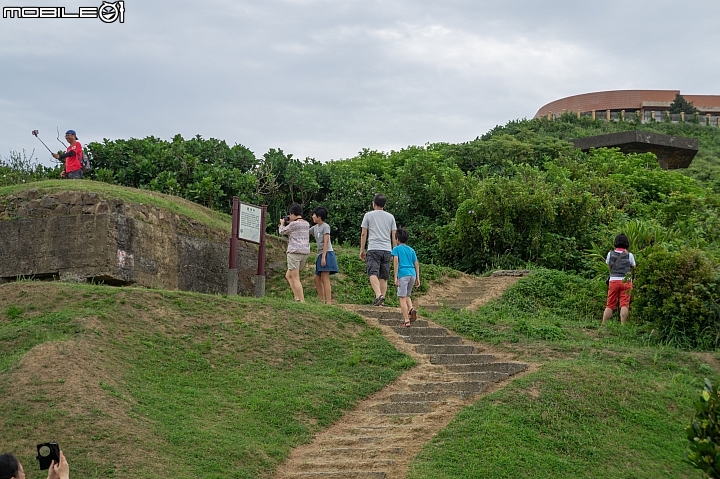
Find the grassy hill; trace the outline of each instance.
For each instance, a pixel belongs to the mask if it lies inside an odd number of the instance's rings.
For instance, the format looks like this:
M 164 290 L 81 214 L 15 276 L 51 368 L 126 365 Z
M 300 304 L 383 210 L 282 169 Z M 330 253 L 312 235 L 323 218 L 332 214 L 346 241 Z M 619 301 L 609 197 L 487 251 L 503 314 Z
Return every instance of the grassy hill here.
M 58 440 L 70 459 L 74 477 L 174 477 L 183 478 L 268 477 L 292 447 L 310 440 L 313 434 L 341 417 L 355 402 L 388 384 L 413 363 L 355 315 L 313 302 L 312 270 L 303 273 L 309 304 L 299 305 L 287 300 L 289 291 L 282 275 L 268 281 L 269 299 L 235 298 L 155 290 L 55 283 L 17 282 L 0 286 L 0 424 L 3 431 L 0 449 L 15 451 L 29 470 L 34 468 L 33 445 L 46 440 Z M 538 369 L 470 406 L 415 459 L 410 478 L 537 477 L 700 477 L 682 458 L 687 443 L 683 430 L 690 422 L 704 376 L 718 380 L 718 352 L 694 353 L 662 345 L 652 324 L 599 327 L 604 300 L 604 284 L 571 274 L 540 269 L 473 314 L 447 311 L 432 314 L 431 319 L 463 335 L 538 365 Z M 26 190 L 90 189 L 100 194 L 158 206 L 229 231 L 229 217 L 172 196 L 96 182 L 49 181 L 0 188 L 0 197 Z M 350 245 L 337 247 L 342 273 L 332 280 L 337 300 L 367 304 L 372 296 L 356 251 Z M 446 268 L 423 265 L 424 293 L 430 279 L 437 287 L 457 273 Z M 542 128 L 573 128 L 570 121 L 546 125 Z M 388 304 L 395 304 L 391 287 Z
M 17 282 L 0 286 L 0 406 L 1 450 L 14 450 L 30 472 L 34 469 L 34 444 L 57 439 L 69 458 L 74 477 L 213 478 L 267 477 L 293 446 L 310 440 L 314 432 L 336 420 L 359 399 L 383 387 L 413 364 L 411 359 L 395 350 L 377 330 L 369 328 L 357 316 L 332 307 L 264 299 L 232 298 L 176 292 L 57 283 Z
M 690 424 L 705 376 L 717 382 L 720 364 L 718 352 L 696 353 L 656 344 L 653 330 L 636 325 L 620 326 L 616 317 L 607 327 L 599 325 L 606 295 L 603 283 L 552 270 L 538 270 L 506 291 L 502 297 L 472 312 L 443 311 L 429 314 L 432 319 L 470 339 L 488 344 L 521 360 L 540 364 L 539 371 L 514 380 L 507 388 L 486 396 L 462 413 L 415 458 L 411 479 L 487 477 L 498 478 L 700 478 L 701 474 L 682 461 L 688 444 L 684 430 Z

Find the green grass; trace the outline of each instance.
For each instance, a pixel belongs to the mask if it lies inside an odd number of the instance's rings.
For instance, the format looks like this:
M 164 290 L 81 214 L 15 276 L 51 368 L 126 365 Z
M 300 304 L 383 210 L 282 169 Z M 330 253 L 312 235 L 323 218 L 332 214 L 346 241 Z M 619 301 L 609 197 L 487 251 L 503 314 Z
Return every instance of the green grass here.
M 60 441 L 77 477 L 164 477 L 243 478 L 268 477 L 294 446 L 310 441 L 315 432 L 337 420 L 361 398 L 385 386 L 415 363 L 390 345 L 377 329 L 370 328 L 357 316 L 336 308 L 313 304 L 300 305 L 271 299 L 229 298 L 197 294 L 99 286 L 24 282 L 3 285 L 0 291 L 0 397 L 2 437 L 0 449 L 15 451 L 28 470 L 32 470 L 34 444 L 47 437 Z M 31 351 L 40 353 L 54 344 L 62 349 L 58 364 L 69 367 L 62 377 L 45 377 L 22 360 Z M 70 386 L 77 375 L 86 375 L 82 398 L 74 398 Z
M 357 400 L 383 387 L 412 365 L 412 360 L 392 348 L 376 329 L 369 328 L 355 315 L 311 301 L 303 306 L 287 300 L 287 285 L 281 275 L 267 288 L 279 298 L 228 298 L 187 293 L 55 283 L 19 282 L 0 288 L 0 398 L 2 437 L 0 448 L 14 450 L 25 464 L 33 464 L 32 449 L 38 441 L 54 437 L 63 444 L 79 477 L 268 477 L 293 447 L 311 440 L 315 433 L 340 418 Z M 533 370 L 462 411 L 414 460 L 408 477 L 415 479 L 553 477 L 700 478 L 700 474 L 683 461 L 687 443 L 683 428 L 691 423 L 704 376 L 718 381 L 718 354 L 683 351 L 658 344 L 651 331 L 635 326 L 599 325 L 605 298 L 605 284 L 556 271 L 537 270 L 476 312 L 439 311 L 430 318 L 469 338 L 486 342 L 518 360 L 534 363 Z M 71 401 L 72 370 L 50 378 L 28 369 L 27 357 L 53 345 L 61 345 L 57 362 L 70 366 L 88 354 L 96 360 L 80 365 L 91 372 L 88 390 L 80 400 Z M 333 279 L 336 295 L 346 301 L 365 300 L 369 286 L 355 249 L 339 248 L 345 276 Z M 440 283 L 452 275 L 447 270 L 428 267 L 424 279 Z M 119 460 L 98 451 L 118 451 Z M 311 281 L 312 269 L 302 279 Z
M 716 353 L 697 354 L 657 344 L 652 332 L 632 324 L 620 326 L 616 316 L 608 326 L 600 326 L 606 291 L 604 283 L 550 270 L 538 270 L 506 291 L 501 299 L 493 301 L 473 312 L 445 310 L 430 314 L 431 318 L 468 338 L 492 344 L 521 361 L 529 361 L 539 365 L 539 370 L 521 378 L 462 412 L 418 457 L 409 476 L 414 479 L 426 478 L 607 477 L 700 477 L 699 473 L 683 462 L 687 442 L 684 432 L 694 414 L 693 404 L 700 396 L 703 377 L 718 378 Z
M 435 479 L 491 477 L 496 478 L 700 478 L 700 474 L 682 461 L 687 443 L 683 428 L 689 424 L 689 412 L 701 386 L 699 364 L 680 353 L 670 354 L 657 361 L 652 354 L 639 354 L 629 361 L 625 358 L 607 356 L 600 352 L 587 352 L 577 359 L 556 361 L 546 365 L 538 372 L 513 381 L 509 386 L 484 398 L 458 415 L 453 422 L 432 441 L 415 460 L 409 479 L 431 478 Z

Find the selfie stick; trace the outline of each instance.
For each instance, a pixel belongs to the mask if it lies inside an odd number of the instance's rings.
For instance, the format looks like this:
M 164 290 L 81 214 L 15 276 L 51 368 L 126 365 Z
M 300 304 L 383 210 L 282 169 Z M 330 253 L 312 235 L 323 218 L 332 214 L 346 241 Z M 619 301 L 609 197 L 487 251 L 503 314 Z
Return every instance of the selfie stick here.
M 53 150 L 52 152 L 49 147 L 39 138 L 38 134 L 38 130 L 33 130 L 32 133 L 32 135 L 36 137 L 46 148 L 51 154 L 53 154 Z

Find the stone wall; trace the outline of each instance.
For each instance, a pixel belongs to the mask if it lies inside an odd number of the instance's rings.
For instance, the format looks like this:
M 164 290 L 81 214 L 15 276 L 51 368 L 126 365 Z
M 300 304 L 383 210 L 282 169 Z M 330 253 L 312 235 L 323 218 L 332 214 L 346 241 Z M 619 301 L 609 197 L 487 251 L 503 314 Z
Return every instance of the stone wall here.
M 104 198 L 93 192 L 62 192 L 43 194 L 34 189 L 20 194 L 0 198 L 0 282 L 12 281 L 20 277 L 102 282 L 114 285 L 130 285 L 211 293 L 227 293 L 229 251 L 229 233 L 212 229 L 192 219 L 152 206 L 125 202 L 119 199 Z M 239 273 L 238 284 L 239 294 L 254 294 L 253 280 L 257 265 L 257 246 L 240 240 L 237 261 Z M 283 245 L 277 244 L 269 248 L 281 249 Z

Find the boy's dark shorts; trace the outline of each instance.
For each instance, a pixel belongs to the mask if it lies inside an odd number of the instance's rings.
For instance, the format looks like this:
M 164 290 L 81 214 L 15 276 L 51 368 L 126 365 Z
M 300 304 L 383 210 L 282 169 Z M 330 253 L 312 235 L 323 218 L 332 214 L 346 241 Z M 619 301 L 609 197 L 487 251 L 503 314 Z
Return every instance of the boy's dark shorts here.
M 376 276 L 380 279 L 385 280 L 389 279 L 391 255 L 391 252 L 379 250 L 372 250 L 366 252 L 366 272 L 367 276 Z

